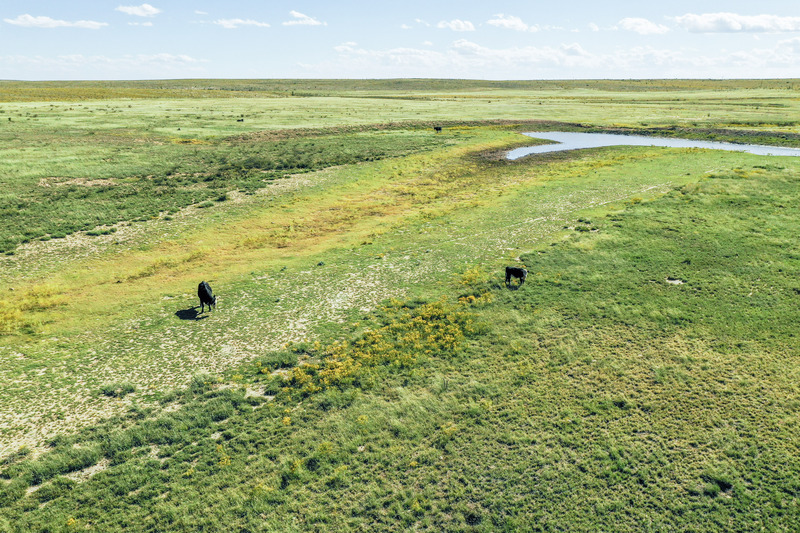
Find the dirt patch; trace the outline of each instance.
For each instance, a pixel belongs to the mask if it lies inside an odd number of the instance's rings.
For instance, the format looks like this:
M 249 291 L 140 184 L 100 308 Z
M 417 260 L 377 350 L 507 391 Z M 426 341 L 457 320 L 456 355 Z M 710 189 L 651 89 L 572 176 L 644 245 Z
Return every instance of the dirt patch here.
M 86 481 L 96 474 L 106 469 L 110 466 L 111 462 L 108 458 L 103 458 L 96 464 L 78 471 L 63 475 L 67 478 L 79 483 Z
M 108 186 L 115 185 L 118 181 L 113 178 L 100 179 L 80 178 L 46 177 L 39 180 L 38 185 L 44 187 L 59 187 L 71 185 L 83 186 L 87 187 Z
M 245 393 L 245 398 L 252 397 L 263 397 L 265 393 L 266 388 L 264 385 L 259 387 L 247 387 Z
M 431 129 L 438 126 L 443 128 L 454 127 L 502 126 L 513 127 L 518 125 L 522 128 L 534 126 L 540 128 L 547 128 L 582 127 L 580 124 L 554 121 L 529 119 L 520 120 L 498 119 L 476 120 L 460 121 L 448 120 L 426 121 L 404 121 L 321 128 L 302 128 L 275 130 L 266 130 L 229 137 L 228 141 L 246 141 L 271 142 L 288 139 L 360 133 L 370 131 L 377 131 L 399 129 Z
M 108 458 L 102 458 L 97 464 L 72 473 L 65 474 L 62 476 L 77 483 L 81 483 L 86 481 L 99 472 L 105 470 L 110 466 L 111 462 Z M 31 486 L 26 489 L 26 496 L 29 496 L 39 490 L 44 484 L 43 482 L 42 484 Z

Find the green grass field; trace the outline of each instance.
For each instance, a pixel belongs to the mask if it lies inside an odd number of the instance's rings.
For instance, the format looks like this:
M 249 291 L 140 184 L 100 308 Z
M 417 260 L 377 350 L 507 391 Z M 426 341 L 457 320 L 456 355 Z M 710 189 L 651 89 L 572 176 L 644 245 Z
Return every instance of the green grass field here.
M 800 146 L 797 80 L 710 81 L 474 82 L 451 80 L 321 81 L 188 80 L 159 82 L 0 83 L 0 249 L 0 377 L 0 531 L 306 531 L 310 530 L 789 531 L 800 529 L 800 377 L 797 336 L 800 259 L 796 251 L 800 160 L 729 152 L 616 146 L 505 161 L 503 152 L 535 141 L 518 134 L 536 129 L 607 130 Z M 205 278 L 220 297 L 217 310 L 197 316 L 195 288 Z M 523 264 L 530 273 L 524 286 L 505 288 L 503 268 Z

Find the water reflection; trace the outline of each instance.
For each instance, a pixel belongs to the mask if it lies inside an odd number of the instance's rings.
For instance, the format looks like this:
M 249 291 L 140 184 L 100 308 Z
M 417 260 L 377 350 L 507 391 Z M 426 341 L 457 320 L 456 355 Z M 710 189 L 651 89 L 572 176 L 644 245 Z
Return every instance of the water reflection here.
M 685 148 L 699 148 L 746 152 L 758 155 L 789 156 L 800 156 L 800 148 L 793 148 L 696 140 L 598 133 L 560 132 L 528 132 L 523 134 L 531 137 L 553 141 L 558 144 L 551 144 L 519 148 L 508 152 L 507 158 L 513 160 L 529 155 L 560 151 L 613 146 L 655 146 Z

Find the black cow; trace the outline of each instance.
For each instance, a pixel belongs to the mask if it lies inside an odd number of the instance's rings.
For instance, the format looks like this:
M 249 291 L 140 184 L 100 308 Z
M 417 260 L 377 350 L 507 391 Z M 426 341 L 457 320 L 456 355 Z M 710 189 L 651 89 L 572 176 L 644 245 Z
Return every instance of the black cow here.
M 434 126 L 434 129 L 436 133 L 441 133 L 442 129 L 442 127 L 440 126 Z
M 517 267 L 506 267 L 506 273 L 505 282 L 507 286 L 511 284 L 510 283 L 512 278 L 516 278 L 520 280 L 520 286 L 525 282 L 527 275 L 527 271 L 525 268 Z
M 198 296 L 200 300 L 201 314 L 204 310 L 204 306 L 207 305 L 211 310 L 212 306 L 215 309 L 217 297 L 213 295 L 212 290 L 210 286 L 206 281 L 202 281 L 198 287 Z

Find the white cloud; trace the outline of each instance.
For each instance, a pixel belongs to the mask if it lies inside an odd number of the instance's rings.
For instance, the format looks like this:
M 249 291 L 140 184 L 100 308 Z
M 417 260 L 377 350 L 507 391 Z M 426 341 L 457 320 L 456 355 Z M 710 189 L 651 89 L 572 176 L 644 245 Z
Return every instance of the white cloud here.
M 129 22 L 128 25 L 131 26 L 153 27 L 155 25 L 151 22 L 145 22 L 141 23 L 137 22 Z
M 312 26 L 327 25 L 327 22 L 321 22 L 313 18 L 293 10 L 289 13 L 295 20 L 286 21 L 281 24 L 287 26 L 296 25 L 308 25 Z
M 131 15 L 145 17 L 152 17 L 162 12 L 161 10 L 152 6 L 152 5 L 146 3 L 139 6 L 118 6 L 115 10 Z
M 519 17 L 501 14 L 497 14 L 493 18 L 486 22 L 489 24 L 501 28 L 525 32 L 528 31 L 536 31 L 539 29 L 535 26 L 530 26 L 524 22 Z
M 401 23 L 400 28 L 404 30 L 408 30 L 412 29 L 412 26 L 406 24 L 402 24 Z
M 221 26 L 227 29 L 235 29 L 242 26 L 270 27 L 270 24 L 249 19 L 240 19 L 219 19 L 214 21 L 213 23 Z
M 335 47 L 334 48 L 335 51 L 342 53 L 354 51 L 357 44 L 358 43 L 350 41 L 352 42 L 348 42 L 342 43 L 342 44 Z
M 65 79 L 129 79 L 133 77 L 179 77 L 206 73 L 204 69 L 207 61 L 184 55 L 162 53 L 115 56 L 77 54 L 54 56 L 0 56 L 0 78 L 5 77 L 14 72 L 24 72 L 31 77 L 50 79 L 55 75 Z
M 537 47 L 531 46 L 500 49 L 494 49 L 482 46 L 464 39 L 453 42 L 451 50 L 462 60 L 466 60 L 484 68 L 488 68 L 493 65 L 503 67 L 528 69 L 534 67 L 562 66 L 567 67 L 592 65 L 596 57 L 589 53 L 576 43 L 564 44 L 556 47 L 550 46 Z
M 193 65 L 206 62 L 203 60 L 197 59 L 185 54 L 174 54 L 162 53 L 160 54 L 142 54 L 123 56 L 123 60 L 129 61 L 141 64 L 182 65 Z
M 590 30 L 594 32 L 598 32 L 600 31 L 600 27 L 595 23 L 589 23 L 588 26 Z
M 447 28 L 453 31 L 475 31 L 474 25 L 469 21 L 463 21 L 459 19 L 455 19 L 451 21 L 441 21 L 437 24 L 437 28 L 443 29 Z
M 795 38 L 779 42 L 779 48 L 784 49 L 799 56 L 800 56 L 800 37 Z
M 724 12 L 719 13 L 689 14 L 674 18 L 675 22 L 689 31 L 696 33 L 748 32 L 776 33 L 781 32 L 793 32 L 800 31 L 800 17 L 783 17 L 765 14 L 750 16 Z
M 319 75 L 337 72 L 363 76 L 366 71 L 375 76 L 402 77 L 470 77 L 524 79 L 535 77 L 545 70 L 564 68 L 593 67 L 597 58 L 577 44 L 567 44 L 557 47 L 517 47 L 502 49 L 488 48 L 465 39 L 458 39 L 445 51 L 420 48 L 397 48 L 386 50 L 371 50 L 354 47 L 341 47 L 336 50 L 341 53 L 339 61 L 316 66 L 306 65 L 307 69 L 312 69 Z
M 416 21 L 415 22 L 424 26 L 428 27 L 432 26 L 426 21 L 418 18 L 414 20 Z
M 618 27 L 622 29 L 635 32 L 641 35 L 663 34 L 669 31 L 669 27 L 655 23 L 643 18 L 624 18 L 618 22 Z
M 198 10 L 196 10 L 193 12 L 197 15 L 209 15 L 209 13 L 207 12 L 202 11 Z
M 74 27 L 88 29 L 98 29 L 108 25 L 107 23 L 92 21 L 87 21 L 83 20 L 73 22 L 53 19 L 45 16 L 32 16 L 28 14 L 18 16 L 14 19 L 3 19 L 6 23 L 16 25 L 23 27 L 40 28 Z
M 525 46 L 502 48 L 490 48 L 465 39 L 456 40 L 447 49 L 431 48 L 426 46 L 386 49 L 365 49 L 350 43 L 337 49 L 339 56 L 336 60 L 313 65 L 303 64 L 304 75 L 312 77 L 440 77 L 498 79 L 529 79 L 600 78 L 608 77 L 633 78 L 679 77 L 684 78 L 711 77 L 719 78 L 764 77 L 791 77 L 800 63 L 800 37 L 783 41 L 772 47 L 734 52 L 711 49 L 634 47 L 619 49 L 607 53 L 585 48 L 579 44 L 566 42 L 558 46 Z

